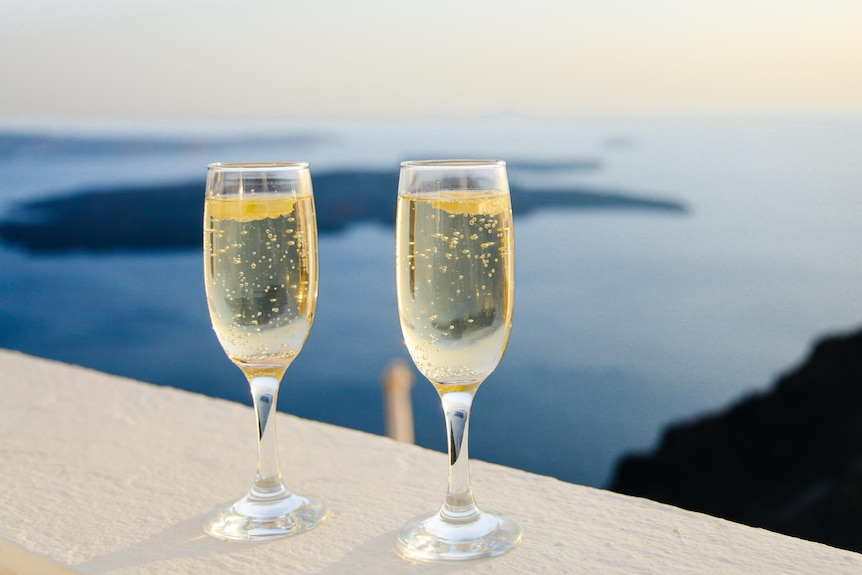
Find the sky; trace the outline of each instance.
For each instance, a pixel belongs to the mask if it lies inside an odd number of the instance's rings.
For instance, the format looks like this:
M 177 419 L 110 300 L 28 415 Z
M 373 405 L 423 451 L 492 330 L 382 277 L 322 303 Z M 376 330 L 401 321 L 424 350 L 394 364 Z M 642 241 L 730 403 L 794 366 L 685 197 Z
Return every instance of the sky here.
M 487 0 L 305 0 L 0 0 L 0 120 L 59 119 L 305 119 L 471 117 L 505 114 L 543 117 L 709 115 L 862 115 L 862 1 L 858 0 Z

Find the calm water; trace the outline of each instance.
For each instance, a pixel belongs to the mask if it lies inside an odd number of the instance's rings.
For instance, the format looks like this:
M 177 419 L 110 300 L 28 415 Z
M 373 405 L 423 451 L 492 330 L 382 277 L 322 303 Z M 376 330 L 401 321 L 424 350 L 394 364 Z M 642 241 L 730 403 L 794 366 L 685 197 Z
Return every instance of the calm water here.
M 597 486 L 605 484 L 620 454 L 653 446 L 665 424 L 719 408 L 748 392 L 764 389 L 803 358 L 815 338 L 862 326 L 862 121 L 595 121 L 537 122 L 509 119 L 490 121 L 222 128 L 187 126 L 170 130 L 112 127 L 96 132 L 67 127 L 37 131 L 54 139 L 0 137 L 0 220 L 16 217 L 15 205 L 33 198 L 71 196 L 89 188 L 202 180 L 207 162 L 256 159 L 306 159 L 315 175 L 336 169 L 394 169 L 402 159 L 480 156 L 509 160 L 512 187 L 578 189 L 681 202 L 686 212 L 625 207 L 549 206 L 516 215 L 516 323 L 505 359 L 477 395 L 471 432 L 471 456 Z M 226 359 L 211 330 L 204 300 L 201 254 L 194 249 L 140 253 L 29 252 L 0 243 L 0 264 L 5 269 L 0 296 L 0 346 L 247 403 L 248 390 L 239 371 Z M 380 375 L 389 360 L 407 357 L 401 343 L 395 304 L 392 226 L 361 220 L 338 232 L 321 234 L 321 285 L 317 319 L 305 348 L 286 376 L 279 404 L 283 411 L 382 434 Z M 430 385 L 418 379 L 414 392 L 418 443 L 441 450 L 446 446 L 439 403 Z

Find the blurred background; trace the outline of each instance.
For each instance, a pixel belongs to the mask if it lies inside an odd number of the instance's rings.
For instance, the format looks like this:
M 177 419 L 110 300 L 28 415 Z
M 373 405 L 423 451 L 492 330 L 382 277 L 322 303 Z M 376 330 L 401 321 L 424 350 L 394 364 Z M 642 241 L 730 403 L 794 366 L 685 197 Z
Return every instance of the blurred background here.
M 0 7 L 4 115 L 14 119 L 195 120 L 404 118 L 512 114 L 558 118 L 589 115 L 781 115 L 859 113 L 860 99 L 860 4 L 852 0 L 832 0 L 816 4 L 801 0 L 734 0 L 706 5 L 681 0 L 580 2 L 539 0 L 532 3 L 442 0 L 432 3 L 373 0 L 359 5 L 335 1 L 125 0 L 90 0 L 72 5 L 61 0 L 5 0 Z
M 470 455 L 579 483 L 607 487 L 622 456 L 656 447 L 668 425 L 719 412 L 745 396 L 768 391 L 780 375 L 798 367 L 821 337 L 855 331 L 862 323 L 862 34 L 862 4 L 855 0 L 806 1 L 736 0 L 706 4 L 675 0 L 537 1 L 337 2 L 153 0 L 2 0 L 0 9 L 0 227 L 0 346 L 249 404 L 248 390 L 239 371 L 226 359 L 210 327 L 203 290 L 200 232 L 206 163 L 218 161 L 303 160 L 311 162 L 321 233 L 321 285 L 317 319 L 305 348 L 285 377 L 279 404 L 282 411 L 382 434 L 381 374 L 392 359 L 408 359 L 400 338 L 394 293 L 394 209 L 399 161 L 446 157 L 494 157 L 508 160 L 516 218 L 517 264 L 516 319 L 507 355 L 477 396 Z M 413 391 L 417 444 L 446 449 L 439 400 L 420 377 Z

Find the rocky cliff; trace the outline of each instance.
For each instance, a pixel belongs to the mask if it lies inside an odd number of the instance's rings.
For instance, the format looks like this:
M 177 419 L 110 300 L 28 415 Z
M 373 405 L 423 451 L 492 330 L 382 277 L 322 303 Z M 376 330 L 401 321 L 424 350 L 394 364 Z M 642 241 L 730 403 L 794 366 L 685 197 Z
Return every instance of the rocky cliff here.
M 739 522 L 862 552 L 862 331 L 822 339 L 801 366 L 781 377 L 769 391 L 743 399 L 725 411 L 669 427 L 654 453 L 630 455 L 621 460 L 610 488 L 615 491 L 644 497 Z

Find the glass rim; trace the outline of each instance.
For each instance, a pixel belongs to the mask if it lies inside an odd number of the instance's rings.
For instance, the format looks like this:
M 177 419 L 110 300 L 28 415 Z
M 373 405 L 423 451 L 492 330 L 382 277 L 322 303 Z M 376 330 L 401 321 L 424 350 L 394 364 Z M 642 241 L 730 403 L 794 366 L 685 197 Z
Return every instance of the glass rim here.
M 309 168 L 309 163 L 300 161 L 298 162 L 217 162 L 208 164 L 207 169 L 211 171 L 235 172 L 252 171 L 293 171 L 307 169 Z
M 506 162 L 502 160 L 492 159 L 439 159 L 435 160 L 410 160 L 401 162 L 401 168 L 416 168 L 420 169 L 425 168 L 431 169 L 438 168 L 461 168 L 506 167 Z

